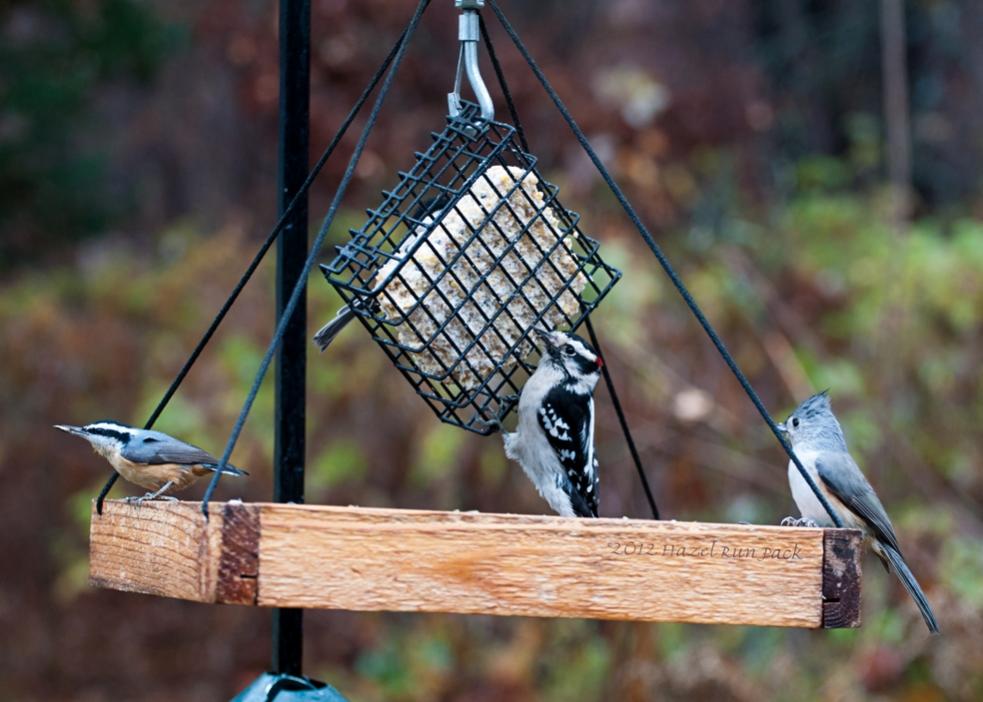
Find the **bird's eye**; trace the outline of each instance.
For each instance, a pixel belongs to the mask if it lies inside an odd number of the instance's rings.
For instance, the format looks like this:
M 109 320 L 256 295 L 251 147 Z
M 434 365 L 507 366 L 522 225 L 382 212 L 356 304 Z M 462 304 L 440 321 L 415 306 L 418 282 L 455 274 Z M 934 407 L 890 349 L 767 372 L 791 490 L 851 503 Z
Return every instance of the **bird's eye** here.
M 151 437 L 147 437 L 143 439 L 143 443 L 151 443 L 158 442 L 158 439 Z
M 792 426 L 798 429 L 800 422 L 801 421 L 797 418 L 793 418 L 792 422 Z
M 565 355 L 571 356 L 575 354 L 575 350 L 573 346 L 569 344 L 568 344 L 564 346 L 562 350 Z

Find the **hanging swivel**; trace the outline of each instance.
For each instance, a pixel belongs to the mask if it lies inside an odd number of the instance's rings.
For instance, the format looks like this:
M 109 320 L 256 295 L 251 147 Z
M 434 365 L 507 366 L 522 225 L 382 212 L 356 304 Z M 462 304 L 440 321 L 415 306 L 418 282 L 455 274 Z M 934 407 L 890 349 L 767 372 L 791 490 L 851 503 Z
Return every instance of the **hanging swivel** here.
M 480 39 L 480 23 L 478 11 L 484 7 L 484 0 L 455 0 L 455 6 L 462 10 L 459 20 L 459 36 L 460 48 L 453 93 L 448 93 L 448 103 L 449 115 L 453 118 L 458 117 L 462 109 L 461 96 L 462 73 L 466 71 L 470 85 L 480 107 L 481 117 L 486 122 L 494 119 L 494 108 L 490 94 L 481 76 L 478 60 L 478 43 Z

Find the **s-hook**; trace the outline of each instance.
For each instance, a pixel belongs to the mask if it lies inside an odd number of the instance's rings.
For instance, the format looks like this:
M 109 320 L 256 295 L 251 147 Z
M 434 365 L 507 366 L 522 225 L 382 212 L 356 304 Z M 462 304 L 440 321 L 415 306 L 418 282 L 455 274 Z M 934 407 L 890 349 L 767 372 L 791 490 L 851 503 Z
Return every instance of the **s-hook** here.
M 448 93 L 448 103 L 449 115 L 453 118 L 458 116 L 461 111 L 461 94 L 462 70 L 467 72 L 468 79 L 481 110 L 481 118 L 487 122 L 494 119 L 494 108 L 490 94 L 480 74 L 477 49 L 480 38 L 480 21 L 478 11 L 485 6 L 484 0 L 455 0 L 455 6 L 461 10 L 459 18 L 459 37 L 460 47 L 453 93 Z

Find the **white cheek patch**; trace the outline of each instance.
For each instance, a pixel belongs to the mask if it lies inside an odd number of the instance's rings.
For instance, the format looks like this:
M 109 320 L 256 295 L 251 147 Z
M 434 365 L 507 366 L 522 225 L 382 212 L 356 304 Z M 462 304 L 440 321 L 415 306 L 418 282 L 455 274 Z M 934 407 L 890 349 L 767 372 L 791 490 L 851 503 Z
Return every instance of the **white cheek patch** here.
M 573 343 L 578 355 L 588 360 L 593 363 L 596 363 L 597 359 L 597 355 L 580 342 L 574 339 Z

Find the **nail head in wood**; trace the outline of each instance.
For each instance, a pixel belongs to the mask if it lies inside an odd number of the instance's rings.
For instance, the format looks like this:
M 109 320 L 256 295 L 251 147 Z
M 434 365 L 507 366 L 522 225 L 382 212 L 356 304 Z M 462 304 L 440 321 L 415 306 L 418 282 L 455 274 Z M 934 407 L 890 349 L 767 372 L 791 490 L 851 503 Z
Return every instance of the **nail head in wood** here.
M 258 507 L 240 502 L 230 502 L 225 504 L 222 511 L 223 519 L 220 558 L 219 562 L 216 601 L 220 602 L 247 605 L 256 605 L 258 598 L 260 515 Z

